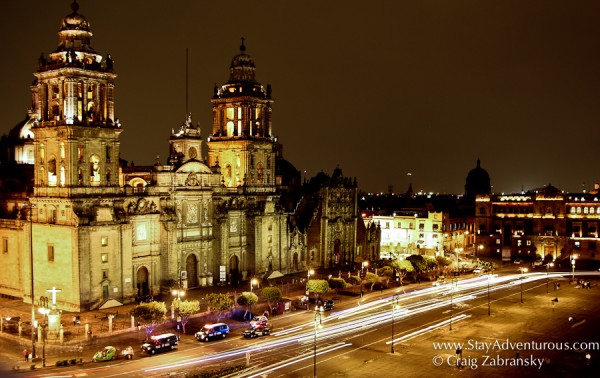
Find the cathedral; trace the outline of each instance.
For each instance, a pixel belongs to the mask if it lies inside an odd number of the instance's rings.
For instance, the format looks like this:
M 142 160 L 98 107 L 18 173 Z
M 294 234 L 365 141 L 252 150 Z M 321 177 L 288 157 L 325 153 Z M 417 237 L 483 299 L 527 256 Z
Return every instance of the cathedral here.
M 271 87 L 256 82 L 254 62 L 242 40 L 239 53 L 232 58 L 228 82 L 215 86 L 212 100 L 213 127 L 204 139 L 188 113 L 182 125 L 170 131 L 168 161 L 149 167 L 134 166 L 121 159 L 120 138 L 123 127 L 115 114 L 115 73 L 112 56 L 97 53 L 91 45 L 92 33 L 88 19 L 79 13 L 79 5 L 74 0 L 71 13 L 63 18 L 58 33 L 58 47 L 53 53 L 40 55 L 34 81 L 31 86 L 32 104 L 26 118 L 3 137 L 0 143 L 1 179 L 0 220 L 1 262 L 6 272 L 0 276 L 0 295 L 21 298 L 29 304 L 53 286 L 61 289 L 56 305 L 62 310 L 77 311 L 109 307 L 131 302 L 141 296 L 157 294 L 175 284 L 188 288 L 227 284 L 234 285 L 254 277 L 262 278 L 274 271 L 290 274 L 313 268 L 331 268 L 378 257 L 377 229 L 365 229 L 357 207 L 358 185 L 338 168 L 331 177 L 323 173 L 302 185 L 299 171 L 283 158 L 282 147 L 273 133 Z

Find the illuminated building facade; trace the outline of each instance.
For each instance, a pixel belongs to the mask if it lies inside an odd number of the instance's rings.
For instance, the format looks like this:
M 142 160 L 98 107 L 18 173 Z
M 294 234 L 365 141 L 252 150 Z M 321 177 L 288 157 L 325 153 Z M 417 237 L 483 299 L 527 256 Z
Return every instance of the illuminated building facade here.
M 272 133 L 271 107 L 273 103 L 270 86 L 264 87 L 255 79 L 255 65 L 243 42 L 239 53 L 233 57 L 228 82 L 216 87 L 212 98 L 213 116 L 212 129 L 205 141 L 188 113 L 181 126 L 171 131 L 168 161 L 147 167 L 128 165 L 120 159 L 120 135 L 123 129 L 115 113 L 115 73 L 112 57 L 97 53 L 91 46 L 92 33 L 88 20 L 78 12 L 79 5 L 74 0 L 71 13 L 63 19 L 58 35 L 58 48 L 46 57 L 40 56 L 32 90 L 32 105 L 27 118 L 2 139 L 2 169 L 9 168 L 28 178 L 14 183 L 5 170 L 0 180 L 5 195 L 0 200 L 0 263 L 8 268 L 0 278 L 0 294 L 22 298 L 29 303 L 50 286 L 63 289 L 57 300 L 58 308 L 73 311 L 117 306 L 148 294 L 156 295 L 178 281 L 188 288 L 210 286 L 220 282 L 233 284 L 277 270 L 285 274 L 353 262 L 361 247 L 367 246 L 357 235 L 356 182 L 337 175 L 319 190 L 327 193 L 327 200 L 299 207 L 309 215 L 299 215 L 295 206 L 301 197 L 300 173 L 283 158 L 282 147 Z M 30 250 L 33 254 L 34 293 L 31 288 Z M 308 220 L 302 228 L 294 224 L 299 217 Z M 312 219 L 317 212 L 324 215 L 318 219 Z
M 600 223 L 600 198 L 597 193 L 565 193 L 549 184 L 541 189 L 520 194 L 502 195 L 481 195 L 476 198 L 476 243 L 479 253 L 509 261 L 518 258 L 531 261 L 540 258 L 556 260 L 569 259 L 574 255 L 583 260 L 594 260 L 599 258 L 599 250 L 598 227 Z

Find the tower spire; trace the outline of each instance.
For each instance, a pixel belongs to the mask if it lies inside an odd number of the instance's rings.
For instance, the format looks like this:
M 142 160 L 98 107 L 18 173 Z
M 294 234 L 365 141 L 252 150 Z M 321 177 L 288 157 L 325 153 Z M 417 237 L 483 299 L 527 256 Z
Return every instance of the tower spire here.
M 241 40 L 241 42 L 240 51 L 243 52 L 247 49 L 246 48 L 244 44 L 245 39 L 242 35 Z

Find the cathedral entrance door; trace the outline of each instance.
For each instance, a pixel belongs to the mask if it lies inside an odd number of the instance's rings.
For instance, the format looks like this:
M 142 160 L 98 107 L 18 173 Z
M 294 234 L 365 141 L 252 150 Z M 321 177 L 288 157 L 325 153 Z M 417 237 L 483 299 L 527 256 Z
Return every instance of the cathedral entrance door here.
M 237 287 L 239 284 L 240 277 L 239 276 L 239 261 L 238 257 L 234 255 L 230 259 L 230 271 L 229 269 L 230 276 L 230 280 L 232 285 Z
M 294 271 L 298 271 L 299 270 L 298 255 L 299 254 L 295 253 L 293 255 L 293 267 Z
M 137 274 L 137 283 L 138 297 L 145 296 L 149 294 L 148 278 L 149 274 L 148 275 L 148 270 L 146 267 L 142 267 L 138 269 Z
M 188 284 L 188 288 L 198 287 L 197 259 L 194 254 L 190 254 L 186 259 L 186 267 Z

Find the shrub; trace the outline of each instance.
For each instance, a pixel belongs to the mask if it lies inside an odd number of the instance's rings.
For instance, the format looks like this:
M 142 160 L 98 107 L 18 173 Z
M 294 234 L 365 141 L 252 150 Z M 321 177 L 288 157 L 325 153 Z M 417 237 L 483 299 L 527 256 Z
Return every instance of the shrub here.
M 77 362 L 77 360 L 75 359 L 71 359 L 70 362 L 71 365 L 75 365 Z
M 35 368 L 35 364 L 31 364 L 30 367 L 31 370 L 34 370 Z

